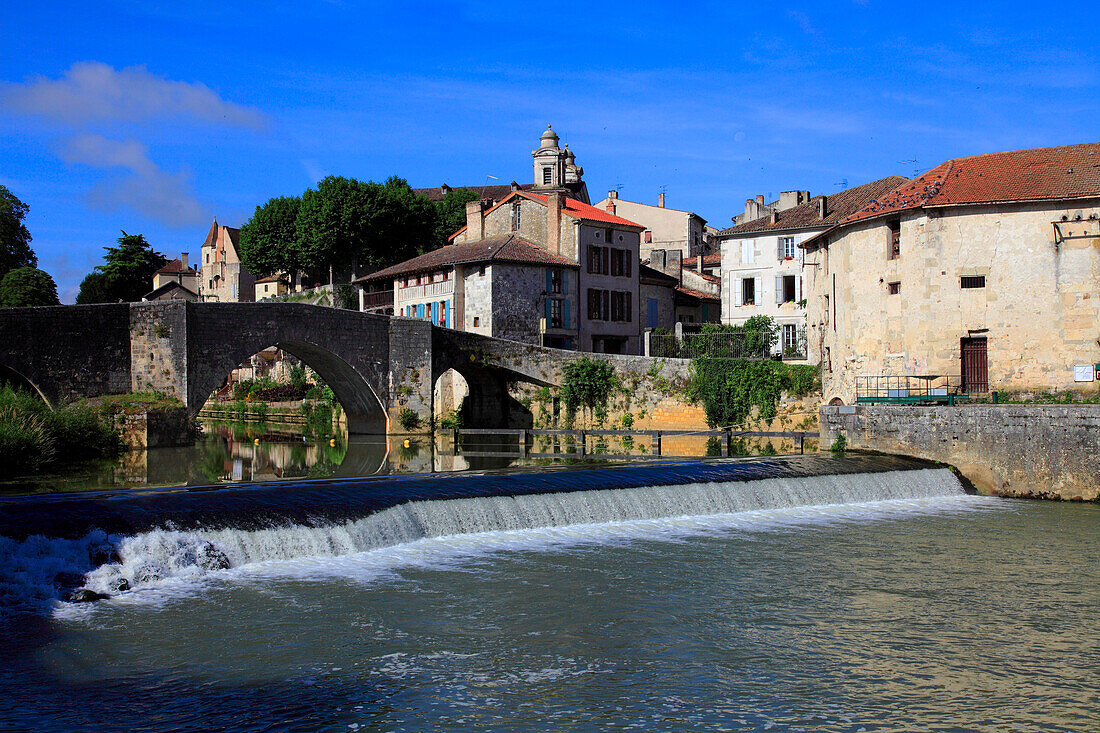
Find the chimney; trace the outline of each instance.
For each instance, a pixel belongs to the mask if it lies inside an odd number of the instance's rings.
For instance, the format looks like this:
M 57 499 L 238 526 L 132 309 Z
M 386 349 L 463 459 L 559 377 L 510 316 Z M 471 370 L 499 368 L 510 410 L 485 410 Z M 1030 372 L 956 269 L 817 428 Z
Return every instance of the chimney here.
M 702 274 L 703 272 L 703 263 L 704 253 L 702 247 L 696 257 L 697 273 Z
M 189 266 L 188 262 L 189 258 L 189 252 L 181 252 L 181 260 L 182 266 L 185 271 Z
M 667 274 L 674 276 L 682 285 L 682 269 L 683 265 L 682 258 L 682 251 L 678 249 L 667 251 Z
M 614 215 L 616 212 L 616 206 L 614 201 L 608 201 L 608 202 L 605 208 L 607 212 Z
M 654 269 L 665 272 L 667 264 L 666 250 L 662 249 L 655 249 L 650 252 L 650 264 Z
M 611 199 L 617 199 L 619 193 L 615 190 L 609 190 L 608 193 L 608 198 Z
M 665 193 L 661 192 L 658 196 L 658 208 L 665 208 Z
M 819 218 L 824 219 L 828 214 L 827 195 L 822 195 L 819 200 Z
M 482 209 L 482 203 L 479 199 L 478 201 L 472 201 L 466 204 L 467 232 L 466 241 L 481 241 L 484 237 L 484 223 Z
M 764 197 L 761 193 L 756 196 L 756 202 L 757 204 L 762 206 L 764 203 Z
M 771 212 L 770 220 L 771 224 L 776 224 L 779 218 L 777 210 L 773 209 Z
M 563 202 L 563 193 L 559 190 L 550 190 L 547 196 L 547 236 L 546 247 L 551 253 L 561 255 L 561 222 Z

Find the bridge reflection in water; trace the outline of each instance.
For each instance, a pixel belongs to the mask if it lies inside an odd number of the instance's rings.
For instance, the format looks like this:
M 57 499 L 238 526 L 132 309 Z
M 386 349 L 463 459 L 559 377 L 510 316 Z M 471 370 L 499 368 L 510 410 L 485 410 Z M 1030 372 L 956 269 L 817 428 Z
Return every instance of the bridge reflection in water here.
M 69 468 L 63 473 L 21 478 L 0 484 L 0 495 L 99 490 L 117 488 L 198 485 L 252 481 L 274 481 L 296 479 L 346 478 L 375 475 L 492 470 L 513 467 L 630 461 L 658 457 L 651 439 L 641 436 L 588 436 L 586 454 L 580 455 L 574 436 L 529 436 L 525 445 L 519 443 L 515 432 L 469 434 L 456 441 L 448 432 L 427 436 L 392 436 L 348 435 L 344 430 L 335 435 L 307 436 L 290 426 L 203 421 L 204 435 L 192 446 L 127 451 L 117 459 Z M 718 438 L 704 435 L 677 435 L 663 438 L 663 458 L 721 456 Z M 779 438 L 746 438 L 734 443 L 732 455 L 773 455 L 799 452 L 798 441 Z M 816 442 L 806 440 L 806 452 L 816 451 Z

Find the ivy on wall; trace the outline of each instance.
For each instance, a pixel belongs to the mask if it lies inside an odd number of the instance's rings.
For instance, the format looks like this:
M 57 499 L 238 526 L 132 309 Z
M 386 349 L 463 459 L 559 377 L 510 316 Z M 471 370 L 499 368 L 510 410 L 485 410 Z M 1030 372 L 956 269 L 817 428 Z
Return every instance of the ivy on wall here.
M 809 365 L 790 365 L 782 362 L 759 360 L 697 358 L 692 361 L 693 373 L 688 396 L 702 402 L 711 427 L 743 424 L 754 406 L 758 408 L 760 418 L 770 420 L 776 416 L 778 403 L 783 391 L 794 397 L 801 397 L 819 389 L 817 368 Z
M 572 425 L 580 408 L 583 417 L 593 417 L 598 425 L 603 425 L 607 418 L 608 404 L 613 391 L 620 385 L 614 367 L 610 362 L 583 357 L 564 365 L 560 397 L 565 407 L 565 419 L 567 424 Z

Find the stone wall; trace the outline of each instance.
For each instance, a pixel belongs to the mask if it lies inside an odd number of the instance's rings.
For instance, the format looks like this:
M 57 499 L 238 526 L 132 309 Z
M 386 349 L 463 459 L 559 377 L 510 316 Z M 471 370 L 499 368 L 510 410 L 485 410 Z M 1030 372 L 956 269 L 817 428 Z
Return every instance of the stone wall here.
M 915 406 L 881 405 L 821 407 L 820 415 L 821 446 L 830 446 L 838 434 L 844 434 L 849 448 L 908 455 L 940 461 L 954 466 L 983 493 L 1019 497 L 1074 499 L 1096 499 L 1100 493 L 1100 405 L 1028 404 L 975 404 L 950 406 Z
M 129 389 L 124 391 L 156 391 L 186 402 L 188 393 L 186 341 L 181 338 L 172 338 L 173 334 L 185 334 L 187 330 L 187 310 L 176 302 L 168 301 L 135 303 L 130 307 L 131 381 Z
M 130 413 L 123 412 L 115 415 L 115 424 L 120 433 L 124 444 L 131 450 L 143 450 L 148 448 L 191 445 L 194 441 L 194 429 L 186 408 L 181 406 L 174 408 L 167 407 Z
M 131 374 L 129 305 L 123 304 L 0 309 L 0 366 L 11 370 L 32 384 L 50 404 L 81 397 L 130 392 Z
M 961 375 L 961 338 L 986 338 L 990 390 L 1071 390 L 1098 393 L 1098 382 L 1074 383 L 1074 366 L 1100 363 L 1100 223 L 1088 217 L 1100 215 L 1100 206 L 1095 204 L 1062 209 L 1051 203 L 911 211 L 900 215 L 901 251 L 896 259 L 887 258 L 887 225 L 880 219 L 847 229 L 825 248 L 805 254 L 810 347 L 827 350 L 824 380 L 826 401 L 838 398 L 852 405 L 857 375 Z M 985 287 L 961 288 L 962 276 L 985 276 Z M 898 283 L 899 292 L 890 294 L 889 284 Z M 1059 236 L 1052 222 L 1059 221 Z

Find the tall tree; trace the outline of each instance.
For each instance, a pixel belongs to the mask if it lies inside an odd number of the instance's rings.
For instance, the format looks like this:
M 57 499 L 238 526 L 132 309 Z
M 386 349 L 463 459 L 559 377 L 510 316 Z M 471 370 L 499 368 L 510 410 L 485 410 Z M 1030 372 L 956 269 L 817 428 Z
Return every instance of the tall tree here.
M 31 235 L 23 223 L 29 207 L 4 186 L 0 184 L 0 278 L 9 271 L 18 268 L 37 266 L 37 259 L 30 247 Z
M 441 201 L 435 202 L 440 216 L 440 225 L 436 234 L 436 243 L 440 246 L 447 243 L 449 236 L 466 225 L 466 204 L 479 199 L 479 194 L 468 188 L 452 189 L 446 193 Z
M 80 304 L 123 301 L 137 301 L 152 288 L 153 275 L 168 262 L 164 255 L 154 251 L 143 235 L 128 235 L 124 230 L 116 247 L 107 247 L 103 265 L 99 265 L 83 280 L 76 302 Z
M 52 277 L 44 271 L 31 267 L 22 267 L 8 271 L 0 280 L 0 307 L 42 306 L 59 304 L 56 285 Z
M 240 233 L 240 247 L 242 259 L 245 265 L 253 274 L 264 276 L 281 271 L 293 274 L 303 267 L 300 248 L 298 244 L 297 221 L 301 201 L 300 197 L 277 197 L 256 208 L 254 214 L 242 227 Z

